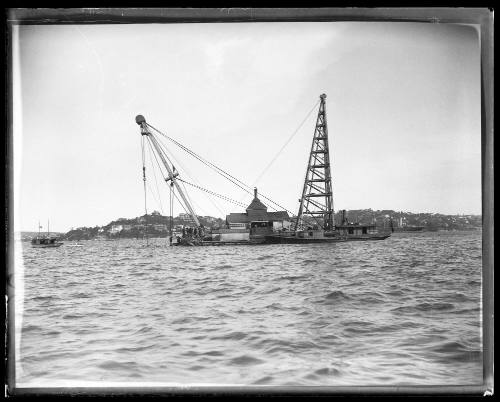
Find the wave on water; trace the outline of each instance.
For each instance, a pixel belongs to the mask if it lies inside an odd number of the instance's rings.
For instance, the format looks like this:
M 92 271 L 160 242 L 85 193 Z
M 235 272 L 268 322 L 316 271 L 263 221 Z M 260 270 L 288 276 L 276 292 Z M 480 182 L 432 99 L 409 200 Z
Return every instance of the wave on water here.
M 232 331 L 234 332 L 227 333 L 223 335 L 219 335 L 210 337 L 210 339 L 215 340 L 241 340 L 247 337 L 249 333 L 246 333 L 238 331 Z
M 465 362 L 463 361 L 469 362 L 480 361 L 482 358 L 482 354 L 480 349 L 475 349 L 468 347 L 462 343 L 454 341 L 452 342 L 448 342 L 442 343 L 430 349 L 430 352 L 434 353 L 438 355 L 438 360 L 448 362 Z
M 222 264 L 224 265 L 219 265 L 214 269 L 227 269 L 234 268 L 233 265 L 229 264 Z
M 115 361 L 105 361 L 105 362 L 98 364 L 97 367 L 107 370 L 114 371 L 116 370 L 129 372 L 131 370 L 138 370 L 139 366 L 137 362 L 133 361 L 127 361 L 123 362 Z
M 65 320 L 72 320 L 77 319 L 86 318 L 87 316 L 83 314 L 65 314 L 62 318 Z
M 77 299 L 82 299 L 91 298 L 92 296 L 91 294 L 87 293 L 79 292 L 77 292 L 73 294 L 72 293 L 71 297 Z
M 279 292 L 279 291 L 283 289 L 280 287 L 273 287 L 273 288 L 265 290 L 260 291 L 259 293 L 263 295 L 270 294 L 275 294 Z
M 149 333 L 153 331 L 153 328 L 147 325 L 140 328 L 135 331 L 134 330 L 134 335 L 137 335 Z
M 228 362 L 232 365 L 243 366 L 255 365 L 264 363 L 264 361 L 262 360 L 249 355 L 244 354 L 239 356 L 232 359 Z
M 283 280 L 285 280 L 292 281 L 292 282 L 308 278 L 309 275 L 291 275 L 289 276 L 282 276 L 278 279 Z
M 336 290 L 326 294 L 322 300 L 320 300 L 320 303 L 326 303 L 326 304 L 334 302 L 346 300 L 350 300 L 351 298 L 346 294 L 340 290 Z
M 139 378 L 183 385 L 198 383 L 210 384 L 350 386 L 407 384 L 411 385 L 462 384 L 480 383 L 482 379 L 481 288 L 481 234 L 461 233 L 399 233 L 381 242 L 352 242 L 333 245 L 265 245 L 257 247 L 146 247 L 144 242 L 129 240 L 94 242 L 78 249 L 61 247 L 54 254 L 27 247 L 23 251 L 24 294 L 22 319 L 16 320 L 20 337 L 18 382 L 28 385 L 55 380 L 96 380 L 114 381 L 129 385 Z M 436 262 L 454 256 L 452 265 L 436 265 Z M 463 253 L 464 243 L 471 249 Z
M 41 295 L 39 296 L 35 296 L 31 298 L 35 301 L 48 301 L 57 299 L 57 297 L 53 295 Z
M 455 305 L 451 303 L 433 302 L 435 303 L 425 302 L 421 303 L 411 306 L 403 306 L 394 308 L 390 311 L 405 313 L 414 313 L 427 312 L 436 311 L 453 310 L 455 307 Z
M 272 255 L 261 255 L 256 257 L 256 261 L 262 261 L 274 259 L 274 256 Z
M 324 368 L 318 369 L 314 371 L 315 376 L 316 375 L 323 376 L 339 376 L 342 374 L 341 373 L 338 369 L 334 368 L 326 367 Z
M 272 384 L 273 380 L 274 382 L 274 377 L 272 376 L 265 376 L 261 378 L 260 378 L 252 383 L 254 385 L 263 385 Z
M 39 331 L 44 330 L 42 329 L 44 328 L 37 325 L 32 325 L 28 324 L 28 325 L 23 326 L 22 330 L 24 331 L 22 332 Z
M 153 349 L 157 346 L 153 345 L 143 345 L 145 346 L 126 347 L 122 347 L 115 349 L 115 352 L 121 353 L 122 352 L 140 352 Z

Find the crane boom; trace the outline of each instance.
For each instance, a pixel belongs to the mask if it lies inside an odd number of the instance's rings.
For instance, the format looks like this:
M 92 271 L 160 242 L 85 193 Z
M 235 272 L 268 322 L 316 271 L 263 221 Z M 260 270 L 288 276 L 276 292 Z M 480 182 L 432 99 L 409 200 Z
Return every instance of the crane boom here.
M 141 115 L 136 116 L 136 122 L 141 128 L 141 134 L 147 136 L 155 149 L 161 160 L 168 172 L 169 176 L 167 180 L 171 180 L 175 186 L 179 193 L 188 211 L 195 223 L 197 227 L 200 227 L 200 223 L 191 205 L 187 199 L 182 189 L 178 183 L 176 179 L 179 173 L 175 173 L 166 159 L 160 146 L 157 140 L 153 134 L 149 130 L 147 126 L 145 118 Z

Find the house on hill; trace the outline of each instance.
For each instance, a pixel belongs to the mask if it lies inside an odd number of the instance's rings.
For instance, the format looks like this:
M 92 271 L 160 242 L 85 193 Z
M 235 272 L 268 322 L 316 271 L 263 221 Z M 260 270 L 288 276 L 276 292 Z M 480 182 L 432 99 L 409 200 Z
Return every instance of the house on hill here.
M 123 229 L 123 225 L 112 225 L 111 229 L 109 231 L 110 234 L 116 234 L 122 231 Z

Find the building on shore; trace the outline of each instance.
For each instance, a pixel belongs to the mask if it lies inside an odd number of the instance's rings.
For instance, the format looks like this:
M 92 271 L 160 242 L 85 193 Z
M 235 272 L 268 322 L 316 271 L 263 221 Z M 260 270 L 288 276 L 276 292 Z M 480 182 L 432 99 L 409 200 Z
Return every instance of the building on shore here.
M 110 234 L 116 234 L 122 231 L 123 229 L 123 225 L 112 225 L 111 229 L 109 231 Z

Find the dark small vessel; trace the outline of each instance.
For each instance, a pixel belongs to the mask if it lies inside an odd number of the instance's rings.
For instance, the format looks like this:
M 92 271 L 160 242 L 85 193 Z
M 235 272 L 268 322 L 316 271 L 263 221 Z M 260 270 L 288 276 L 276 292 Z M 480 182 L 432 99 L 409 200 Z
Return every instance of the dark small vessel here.
M 56 237 L 41 236 L 37 236 L 31 240 L 32 247 L 38 248 L 57 247 L 63 245 L 63 242 L 58 241 L 58 238 Z
M 59 240 L 57 236 L 50 236 L 50 234 L 49 230 L 48 230 L 46 235 L 42 235 L 40 232 L 41 227 L 39 223 L 39 231 L 38 235 L 34 237 L 31 241 L 32 247 L 37 248 L 48 248 L 59 247 L 64 244 L 60 241 Z

